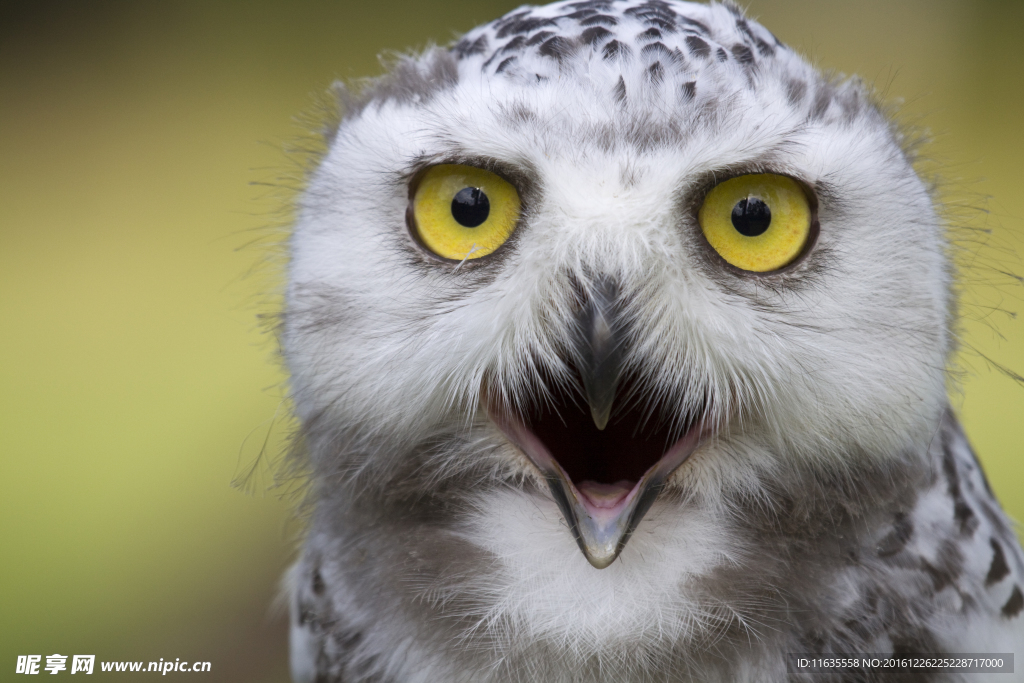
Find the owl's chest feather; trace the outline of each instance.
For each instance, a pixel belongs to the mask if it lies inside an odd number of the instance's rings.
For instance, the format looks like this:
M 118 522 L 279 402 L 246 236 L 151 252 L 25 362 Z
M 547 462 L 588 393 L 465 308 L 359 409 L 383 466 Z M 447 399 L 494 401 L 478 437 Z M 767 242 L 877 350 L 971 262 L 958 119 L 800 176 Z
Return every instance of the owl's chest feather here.
M 665 501 L 653 508 L 616 564 L 597 570 L 581 556 L 553 501 L 524 491 L 500 490 L 484 494 L 442 531 L 413 530 L 402 545 L 377 555 L 352 532 L 345 544 L 312 542 L 305 561 L 295 569 L 294 647 L 316 671 L 347 672 L 340 680 L 458 680 L 472 671 L 472 680 L 509 680 L 518 671 L 534 671 L 531 680 L 659 680 L 678 671 L 700 671 L 714 680 L 784 681 L 788 652 L 1011 652 L 1024 646 L 1021 588 L 1024 572 L 1021 549 L 993 498 L 956 422 L 948 417 L 931 449 L 933 470 L 908 498 L 892 498 L 885 508 L 841 518 L 842 502 L 821 508 L 834 518 L 813 520 L 807 512 L 728 514 Z

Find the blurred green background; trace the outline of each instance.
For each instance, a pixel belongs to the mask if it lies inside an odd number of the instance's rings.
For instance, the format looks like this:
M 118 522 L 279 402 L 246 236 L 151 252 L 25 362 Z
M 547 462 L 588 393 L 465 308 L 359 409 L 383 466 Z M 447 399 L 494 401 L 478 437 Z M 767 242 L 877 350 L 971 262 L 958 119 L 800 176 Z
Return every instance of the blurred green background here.
M 257 457 L 269 431 L 271 452 L 280 448 L 282 383 L 273 341 L 256 318 L 271 307 L 280 278 L 266 261 L 287 228 L 289 194 L 301 179 L 303 156 L 289 150 L 309 132 L 297 114 L 310 110 L 331 81 L 380 73 L 376 54 L 439 42 L 514 7 L 515 3 L 420 0 L 383 2 L 42 2 L 0 3 L 0 621 L 0 672 L 12 672 L 16 654 L 96 654 L 99 660 L 208 659 L 214 666 L 206 681 L 286 681 L 286 621 L 270 607 L 302 524 L 288 521 L 290 504 L 265 490 L 273 473 L 258 466 L 248 496 L 230 485 Z M 1018 42 L 1024 3 L 1014 0 L 857 0 L 752 0 L 748 11 L 823 67 L 861 75 L 889 98 L 904 98 L 902 118 L 931 130 L 927 169 L 941 176 L 954 218 L 976 228 L 965 233 L 965 376 L 953 399 L 1009 513 L 1024 520 L 1024 389 L 982 360 L 982 355 L 1024 374 L 1024 321 L 1009 314 L 1024 309 L 1024 290 L 1003 272 L 1022 272 L 1024 56 Z

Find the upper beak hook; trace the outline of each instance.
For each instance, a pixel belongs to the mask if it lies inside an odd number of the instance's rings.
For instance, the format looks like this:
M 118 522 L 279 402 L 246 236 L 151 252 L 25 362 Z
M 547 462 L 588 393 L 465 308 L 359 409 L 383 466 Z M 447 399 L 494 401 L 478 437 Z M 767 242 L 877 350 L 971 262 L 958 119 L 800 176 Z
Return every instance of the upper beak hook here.
M 594 423 L 602 431 L 608 424 L 622 370 L 624 356 L 626 327 L 624 323 L 618 285 L 614 278 L 600 277 L 592 281 L 585 303 L 577 317 L 577 350 L 584 389 Z

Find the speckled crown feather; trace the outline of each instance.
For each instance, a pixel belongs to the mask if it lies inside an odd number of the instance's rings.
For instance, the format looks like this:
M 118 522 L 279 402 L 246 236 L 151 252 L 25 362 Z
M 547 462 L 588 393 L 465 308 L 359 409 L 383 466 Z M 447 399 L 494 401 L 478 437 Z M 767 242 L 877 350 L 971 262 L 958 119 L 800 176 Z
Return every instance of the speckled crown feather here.
M 453 51 L 462 60 L 478 58 L 483 70 L 541 79 L 554 76 L 558 63 L 583 50 L 594 50 L 607 60 L 629 61 L 636 57 L 654 79 L 667 69 L 686 74 L 708 61 L 729 62 L 746 69 L 754 68 L 760 60 L 771 59 L 785 46 L 765 28 L 745 18 L 732 4 L 711 6 L 661 0 L 647 0 L 640 4 L 616 0 L 591 0 L 584 2 L 562 2 L 540 7 L 523 7 L 472 31 L 454 46 Z

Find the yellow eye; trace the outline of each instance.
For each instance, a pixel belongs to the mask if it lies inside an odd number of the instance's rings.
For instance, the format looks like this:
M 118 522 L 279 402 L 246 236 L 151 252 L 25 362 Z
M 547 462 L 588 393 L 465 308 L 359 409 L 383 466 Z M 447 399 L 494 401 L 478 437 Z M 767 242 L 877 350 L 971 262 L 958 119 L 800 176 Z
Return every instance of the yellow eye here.
M 725 181 L 714 187 L 706 197 L 698 215 L 699 223 L 708 242 L 729 264 L 746 271 L 765 272 L 777 270 L 792 262 L 801 254 L 811 234 L 812 213 L 808 197 L 800 185 L 793 178 L 772 174 L 751 174 L 736 177 Z
M 520 200 L 516 188 L 494 173 L 472 166 L 444 164 L 429 168 L 421 178 L 412 201 L 413 229 L 423 245 L 442 258 L 458 261 L 483 257 L 493 252 L 506 242 L 514 230 L 520 214 Z

